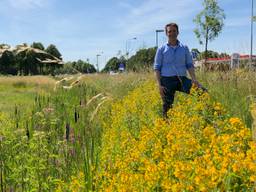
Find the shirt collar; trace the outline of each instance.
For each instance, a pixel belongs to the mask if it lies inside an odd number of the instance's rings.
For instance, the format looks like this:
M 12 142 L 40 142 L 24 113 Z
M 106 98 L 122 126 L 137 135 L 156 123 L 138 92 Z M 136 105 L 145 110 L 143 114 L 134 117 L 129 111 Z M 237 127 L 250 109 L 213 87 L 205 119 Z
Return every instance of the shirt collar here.
M 177 45 L 175 46 L 180 46 L 180 42 L 181 41 L 177 40 Z M 166 45 L 169 46 L 170 46 L 167 40 Z

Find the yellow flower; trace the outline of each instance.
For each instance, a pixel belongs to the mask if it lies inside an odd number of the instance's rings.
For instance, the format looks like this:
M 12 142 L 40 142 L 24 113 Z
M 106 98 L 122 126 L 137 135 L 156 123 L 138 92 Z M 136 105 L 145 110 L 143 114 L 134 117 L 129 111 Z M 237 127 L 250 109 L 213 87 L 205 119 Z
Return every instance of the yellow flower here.
M 96 184 L 104 191 L 108 189 L 114 191 L 151 191 L 160 185 L 164 191 L 201 191 L 228 190 L 231 186 L 227 185 L 227 175 L 234 173 L 241 177 L 243 181 L 241 185 L 252 189 L 253 185 L 252 181 L 255 177 L 256 167 L 255 163 L 256 157 L 256 148 L 255 143 L 251 141 L 250 131 L 245 126 L 239 118 L 217 117 L 225 110 L 220 103 L 212 104 L 209 94 L 198 96 L 195 94 L 189 97 L 187 95 L 177 94 L 177 102 L 172 109 L 168 112 L 169 118 L 165 120 L 159 117 L 159 109 L 161 101 L 155 83 L 147 82 L 134 90 L 126 96 L 119 102 L 113 104 L 112 111 L 108 121 L 103 123 L 104 127 L 102 142 L 102 148 L 99 165 L 97 176 Z M 217 115 L 213 117 L 213 121 L 206 120 L 205 114 L 212 114 L 212 109 L 214 109 Z
M 241 122 L 239 118 L 233 117 L 234 118 L 230 118 L 229 121 L 231 124 L 231 125 L 240 124 Z
M 250 181 L 252 182 L 256 182 L 256 175 L 252 175 L 251 177 L 250 175 Z
M 196 184 L 199 185 L 201 182 L 201 180 L 199 176 L 196 176 L 194 179 Z

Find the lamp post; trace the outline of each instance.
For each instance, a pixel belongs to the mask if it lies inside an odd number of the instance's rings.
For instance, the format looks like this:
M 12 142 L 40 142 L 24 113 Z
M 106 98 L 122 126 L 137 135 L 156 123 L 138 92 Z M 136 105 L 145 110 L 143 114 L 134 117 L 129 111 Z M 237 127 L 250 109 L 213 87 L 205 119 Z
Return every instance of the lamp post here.
M 97 72 L 99 72 L 99 57 L 102 56 L 103 52 L 102 50 L 101 53 L 97 54 L 96 57 L 96 64 Z
M 165 31 L 163 29 L 159 29 L 155 31 L 156 33 L 156 47 L 158 47 L 158 33 L 163 32 Z
M 102 55 L 98 54 L 97 53 L 96 58 L 97 62 L 96 60 L 97 64 L 96 62 L 97 72 L 99 72 L 99 66 L 98 61 L 98 57 Z
M 252 68 L 253 56 L 253 27 L 254 17 L 253 8 L 254 4 L 254 0 L 251 0 L 251 39 L 250 54 L 250 68 Z
M 133 40 L 137 40 L 137 37 L 133 37 L 133 38 L 126 40 L 126 56 L 128 60 L 129 52 L 129 42 Z

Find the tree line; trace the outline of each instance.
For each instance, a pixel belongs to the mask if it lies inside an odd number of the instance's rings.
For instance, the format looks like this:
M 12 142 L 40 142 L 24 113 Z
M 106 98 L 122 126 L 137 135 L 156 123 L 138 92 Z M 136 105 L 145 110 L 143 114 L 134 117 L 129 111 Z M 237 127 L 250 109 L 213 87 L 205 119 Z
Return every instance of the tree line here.
M 87 62 L 80 60 L 77 61 L 64 63 L 62 59 L 62 56 L 58 49 L 55 45 L 51 44 L 46 48 L 44 46 L 41 42 L 34 42 L 30 45 L 25 43 L 20 45 L 18 45 L 14 48 L 7 44 L 0 44 L 0 74 L 9 75 L 7 74 L 14 75 L 49 75 L 49 74 L 53 75 L 67 73 L 90 73 L 97 72 L 93 65 Z
M 33 43 L 29 49 L 27 45 L 18 46 L 15 50 L 11 50 L 5 51 L 0 56 L 0 74 L 25 75 L 36 75 L 40 74 L 45 75 L 51 74 L 52 75 L 64 74 L 89 73 L 93 73 L 97 72 L 97 71 L 93 64 L 91 64 L 87 61 L 80 60 L 76 61 L 71 61 L 63 63 L 62 59 L 61 54 L 58 50 L 55 45 L 50 45 L 45 49 L 41 43 Z M 153 63 L 157 48 L 155 46 L 150 48 L 144 48 L 137 51 L 134 55 L 129 58 L 127 58 L 123 55 L 109 59 L 104 68 L 100 71 L 104 73 L 112 71 L 116 72 L 119 71 L 120 64 L 124 65 L 126 71 L 139 72 L 144 71 L 148 71 L 152 70 Z M 207 58 L 220 58 L 230 56 L 226 53 L 219 53 L 211 50 L 207 50 Z M 197 49 L 194 48 L 190 51 L 197 53 L 197 59 L 201 60 L 206 58 L 206 51 L 201 52 Z M 0 45 L 0 50 L 4 46 Z
M 127 59 L 126 60 L 124 56 L 116 57 L 112 57 L 107 63 L 102 71 L 103 72 L 108 72 L 112 71 L 117 72 L 119 69 L 120 64 L 124 64 L 126 69 L 126 71 L 131 71 L 135 72 L 148 71 L 152 70 L 153 63 L 157 48 L 155 47 L 151 47 L 153 48 L 148 48 L 140 49 L 140 50 L 136 52 L 136 54 Z M 190 50 L 197 53 L 197 60 L 201 60 L 206 58 L 206 55 L 207 55 L 207 58 L 220 58 L 227 57 L 231 56 L 226 53 L 219 53 L 215 51 L 209 50 L 207 50 L 207 54 L 206 53 L 206 51 L 200 52 L 198 49 L 194 48 Z

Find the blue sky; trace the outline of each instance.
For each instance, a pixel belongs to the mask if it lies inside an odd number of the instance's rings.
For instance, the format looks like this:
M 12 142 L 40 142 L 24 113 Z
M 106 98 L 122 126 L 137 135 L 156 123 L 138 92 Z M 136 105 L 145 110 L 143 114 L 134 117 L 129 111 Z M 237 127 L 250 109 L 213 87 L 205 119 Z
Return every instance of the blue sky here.
M 202 8 L 202 0 L 97 0 L 99 1 L 91 0 L 0 0 L 0 43 L 6 43 L 12 46 L 23 43 L 42 42 L 46 48 L 50 43 L 55 44 L 63 56 L 64 61 L 72 61 L 80 59 L 84 60 L 89 59 L 91 63 L 96 64 L 96 55 L 100 53 L 99 62 L 100 68 L 103 68 L 108 59 L 118 55 L 119 49 L 123 54 L 127 48 L 133 55 L 137 49 L 151 47 L 155 45 L 155 29 L 163 29 L 165 24 L 171 22 L 175 22 L 179 24 L 180 30 L 179 40 L 191 48 L 196 48 L 203 51 L 203 46 L 198 43 L 193 31 L 195 27 L 193 20 L 196 14 L 200 12 Z M 251 0 L 219 0 L 220 7 L 224 9 L 226 15 L 225 24 L 222 32 L 217 39 L 209 43 L 209 49 L 217 51 L 230 53 L 237 52 L 244 54 L 249 54 L 250 48 L 250 28 Z M 166 42 L 164 33 L 159 33 L 159 44 Z M 254 46 L 256 49 L 256 38 L 255 36 Z M 135 36 L 137 40 L 132 40 Z

